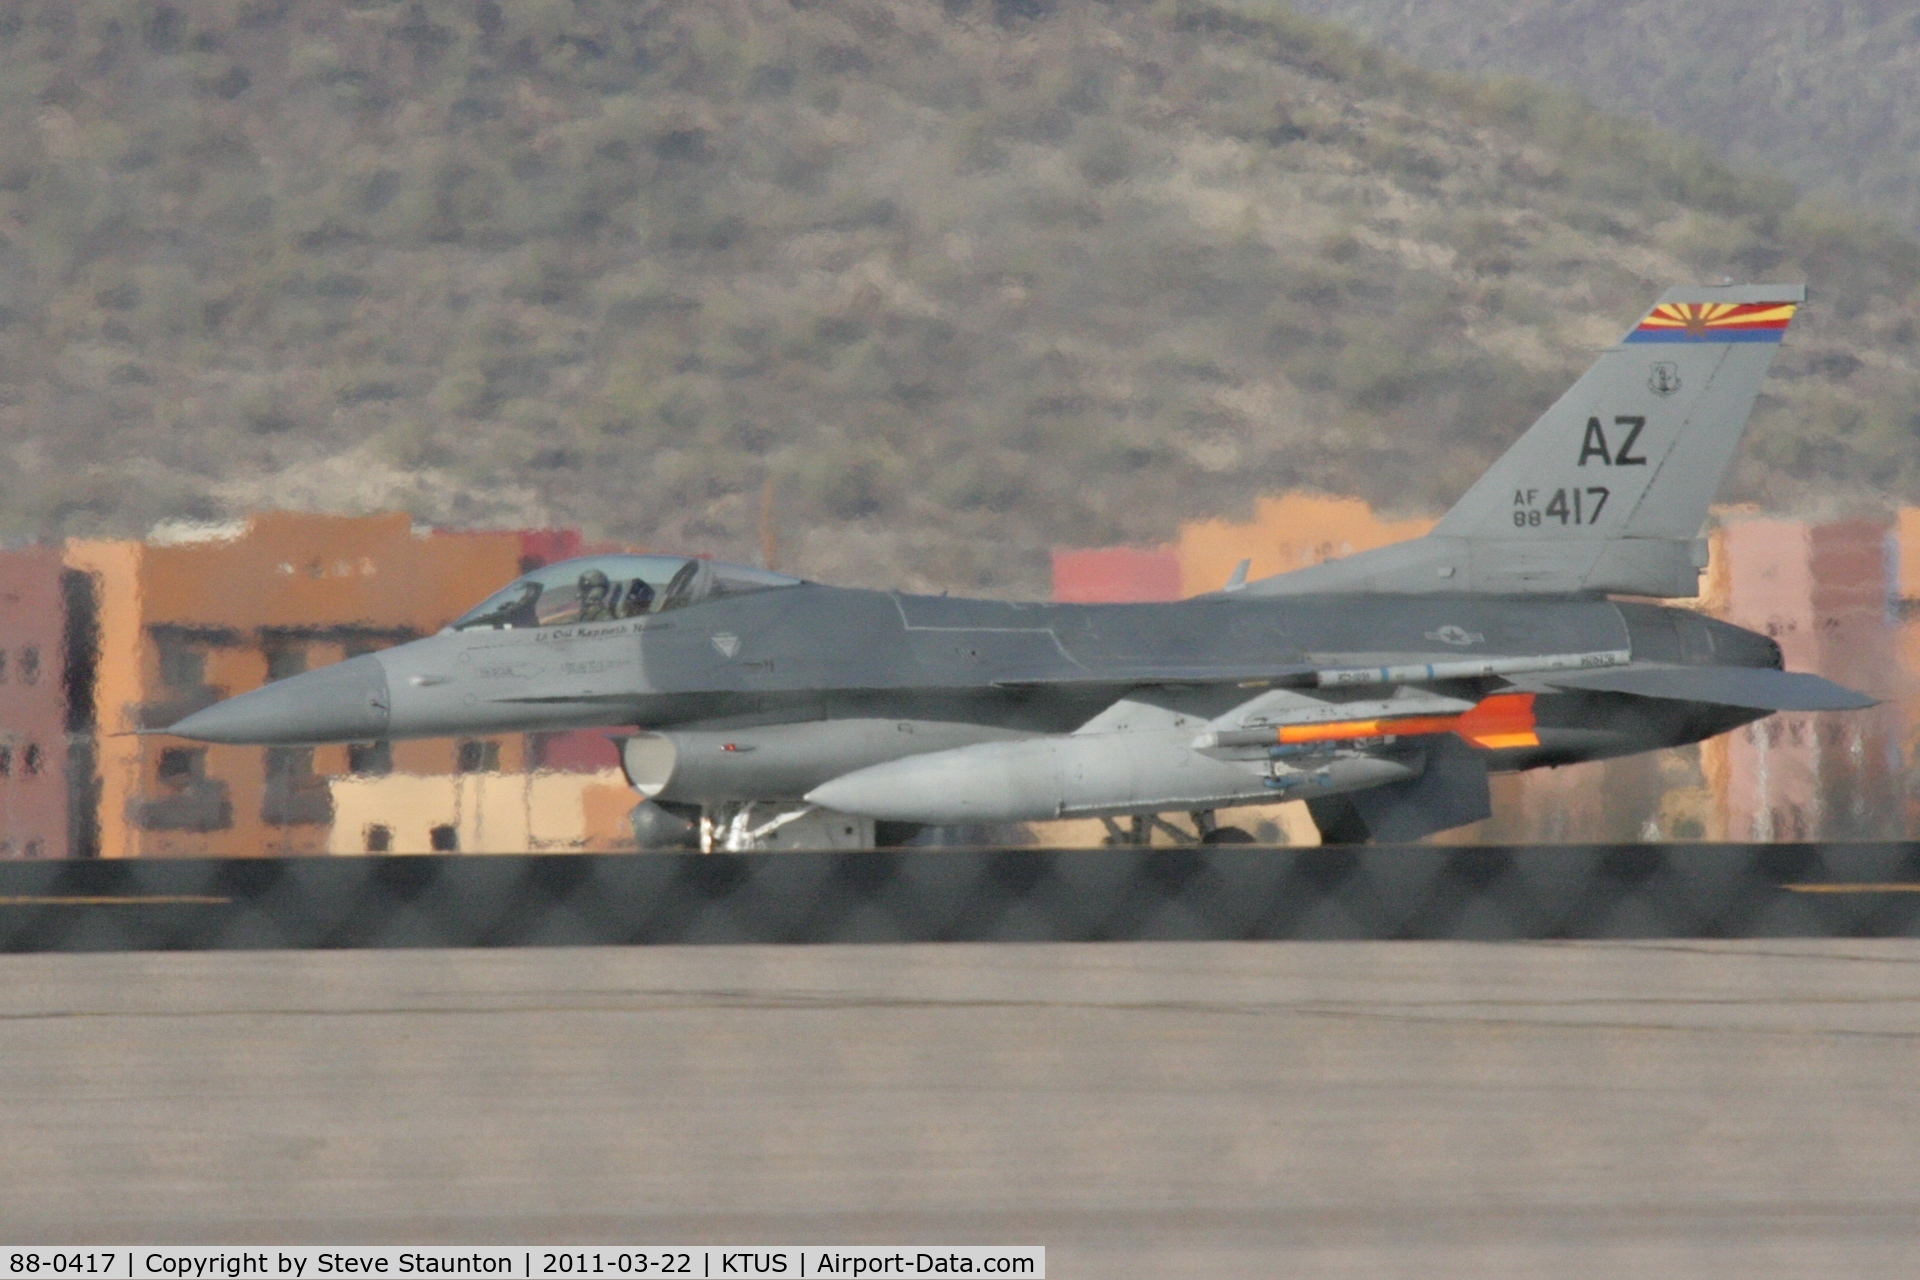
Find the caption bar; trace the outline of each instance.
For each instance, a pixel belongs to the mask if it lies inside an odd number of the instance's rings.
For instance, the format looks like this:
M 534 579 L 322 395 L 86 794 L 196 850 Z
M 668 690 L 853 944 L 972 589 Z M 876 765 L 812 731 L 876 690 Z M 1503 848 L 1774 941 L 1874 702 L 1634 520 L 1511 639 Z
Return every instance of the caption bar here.
M 222 1248 L 149 1246 L 110 1248 L 13 1247 L 5 1249 L 0 1280 L 22 1277 L 99 1278 L 103 1280 L 237 1280 L 259 1277 L 287 1280 L 348 1277 L 434 1276 L 545 1278 L 775 1276 L 801 1280 L 811 1277 L 1006 1276 L 1045 1280 L 1045 1247 L 1041 1246 L 709 1246 L 633 1247 L 407 1247 L 403 1246 Z

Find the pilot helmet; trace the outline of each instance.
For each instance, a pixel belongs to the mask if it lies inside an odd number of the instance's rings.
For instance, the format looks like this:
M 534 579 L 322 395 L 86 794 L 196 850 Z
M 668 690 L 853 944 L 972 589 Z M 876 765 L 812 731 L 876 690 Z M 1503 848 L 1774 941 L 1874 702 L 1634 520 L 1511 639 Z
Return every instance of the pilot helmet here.
M 605 600 L 610 590 L 610 581 L 607 575 L 599 569 L 588 569 L 580 574 L 578 580 L 578 590 L 581 600 L 589 602 L 599 602 Z

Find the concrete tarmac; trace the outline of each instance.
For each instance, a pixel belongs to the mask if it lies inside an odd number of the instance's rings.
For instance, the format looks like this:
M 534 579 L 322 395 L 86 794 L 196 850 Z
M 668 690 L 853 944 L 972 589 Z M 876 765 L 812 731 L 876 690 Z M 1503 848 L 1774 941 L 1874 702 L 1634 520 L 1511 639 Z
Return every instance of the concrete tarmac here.
M 1920 942 L 1830 941 L 1587 944 L 1347 943 L 846 946 L 0 956 L 0 1235 L 11 1242 L 1041 1243 L 1054 1277 L 1772 1276 L 1913 1274 L 1920 1261 Z

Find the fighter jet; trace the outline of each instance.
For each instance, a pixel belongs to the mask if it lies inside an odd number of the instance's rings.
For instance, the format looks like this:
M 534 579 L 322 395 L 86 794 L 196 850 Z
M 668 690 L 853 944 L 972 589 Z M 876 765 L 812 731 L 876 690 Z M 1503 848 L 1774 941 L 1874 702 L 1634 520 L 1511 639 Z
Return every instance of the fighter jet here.
M 296 744 L 628 725 L 620 746 L 644 844 L 682 841 L 698 825 L 705 847 L 760 848 L 794 822 L 870 842 L 876 824 L 974 824 L 1097 816 L 1129 841 L 1182 812 L 1209 843 L 1250 838 L 1216 817 L 1232 807 L 1303 798 L 1327 842 L 1406 841 L 1490 816 L 1488 776 L 1697 742 L 1775 712 L 1862 709 L 1873 700 L 1810 674 L 1785 673 L 1780 648 L 1768 637 L 1644 598 L 1694 596 L 1707 553 L 1701 530 L 1771 360 L 1805 291 L 1799 286 L 1675 288 L 1565 393 L 1424 537 L 1174 603 L 1104 605 L 1019 603 L 842 588 L 693 557 L 603 554 L 530 571 L 435 635 L 271 684 L 187 716 L 171 732 L 208 742 Z

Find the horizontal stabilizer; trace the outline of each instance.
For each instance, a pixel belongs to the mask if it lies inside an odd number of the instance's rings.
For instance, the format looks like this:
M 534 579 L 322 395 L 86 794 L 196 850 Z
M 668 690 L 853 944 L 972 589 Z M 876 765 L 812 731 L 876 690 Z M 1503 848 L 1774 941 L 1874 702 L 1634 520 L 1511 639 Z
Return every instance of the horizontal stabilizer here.
M 1550 675 L 1537 680 L 1561 688 L 1626 693 L 1647 697 L 1702 702 L 1770 711 L 1833 711 L 1862 709 L 1876 705 L 1877 700 L 1815 675 L 1762 668 L 1730 667 L 1667 667 L 1646 666 Z

